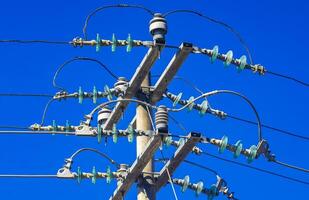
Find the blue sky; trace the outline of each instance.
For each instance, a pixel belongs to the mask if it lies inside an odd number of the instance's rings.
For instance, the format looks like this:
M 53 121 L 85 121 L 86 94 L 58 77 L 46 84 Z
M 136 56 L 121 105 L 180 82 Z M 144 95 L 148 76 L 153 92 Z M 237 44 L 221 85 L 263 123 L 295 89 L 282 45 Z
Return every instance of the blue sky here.
M 175 9 L 193 9 L 230 24 L 241 33 L 250 47 L 255 63 L 260 63 L 270 70 L 295 77 L 308 82 L 308 71 L 307 62 L 309 40 L 308 13 L 309 4 L 305 1 L 296 0 L 292 2 L 275 0 L 271 1 L 212 1 L 192 0 L 164 1 L 160 0 L 146 1 L 47 1 L 12 1 L 2 1 L 0 11 L 1 24 L 0 39 L 39 39 L 69 41 L 78 36 L 82 36 L 82 28 L 86 15 L 98 6 L 119 3 L 128 3 L 141 4 L 158 12 L 164 12 Z M 263 123 L 308 136 L 308 101 L 309 95 L 306 87 L 268 75 L 259 76 L 249 71 L 238 72 L 232 67 L 225 69 L 220 61 L 210 64 L 209 58 L 199 55 L 190 55 L 177 75 L 190 80 L 204 91 L 219 89 L 235 90 L 247 96 L 255 104 Z M 42 45 L 38 44 L 24 45 L 1 43 L 0 48 L 0 93 L 44 93 L 53 94 L 57 92 L 52 86 L 52 77 L 59 65 L 75 56 L 85 56 L 98 59 L 120 75 L 130 78 L 147 50 L 143 48 L 133 49 L 131 53 L 126 53 L 124 48 L 119 48 L 113 54 L 109 48 L 104 48 L 98 53 L 91 47 L 76 48 L 66 45 Z M 83 147 L 97 148 L 119 162 L 132 163 L 135 158 L 135 143 L 129 144 L 126 139 L 121 139 L 116 146 L 110 139 L 107 146 L 97 143 L 96 138 L 42 135 L 0 135 L 0 174 L 54 174 L 63 165 L 64 159 L 68 157 L 76 150 Z M 188 159 L 217 170 L 239 199 L 304 199 L 309 187 L 304 185 L 204 156 L 200 157 L 191 154 Z M 86 198 L 97 199 L 107 199 L 115 188 L 115 181 L 110 186 L 101 180 L 94 186 L 88 179 L 79 184 L 74 180 L 41 179 L 0 179 L 0 199 L 63 199 L 67 198 L 76 199 Z M 224 53 L 232 49 L 236 58 L 246 53 L 234 35 L 223 28 L 191 15 L 177 14 L 167 17 L 169 29 L 166 40 L 168 44 L 178 45 L 182 42 L 190 42 L 198 46 L 210 48 L 219 44 L 220 52 Z M 88 37 L 93 39 L 98 32 L 102 38 L 111 39 L 113 32 L 120 39 L 126 39 L 129 32 L 134 39 L 151 40 L 148 30 L 149 16 L 142 11 L 131 9 L 110 9 L 96 15 L 91 21 L 88 28 Z M 183 112 L 173 115 L 190 131 L 198 131 L 209 137 L 221 137 L 227 135 L 232 144 L 241 138 L 246 148 L 257 142 L 257 127 L 229 119 L 223 121 L 209 115 L 201 118 L 197 112 Z M 26 98 L 0 97 L 0 125 L 13 125 L 26 126 L 40 122 L 43 109 L 48 99 L 42 98 Z M 94 85 L 101 90 L 105 84 L 112 86 L 114 80 L 94 63 L 81 62 L 69 65 L 59 77 L 58 82 L 63 85 L 71 92 L 76 92 L 81 85 L 85 91 L 91 91 Z M 263 129 L 264 136 L 269 142 L 278 159 L 309 169 L 307 151 L 309 142 Z M 61 125 L 67 120 L 76 125 L 95 106 L 87 99 L 81 106 L 76 99 L 53 103 L 47 114 L 46 123 L 51 125 L 53 118 Z M 219 95 L 208 99 L 212 106 L 225 112 L 251 120 L 255 119 L 253 113 L 244 101 L 236 97 L 228 95 Z M 215 182 L 215 177 L 209 172 L 184 163 L 173 176 L 179 179 L 189 174 L 193 182 L 203 181 L 207 187 Z M 76 160 L 73 167 L 81 166 L 83 171 L 90 171 L 94 165 L 101 171 L 105 170 L 108 162 L 91 153 L 83 153 Z M 251 165 L 308 181 L 309 175 L 270 163 L 262 157 Z M 183 92 L 186 98 L 199 95 L 180 80 L 174 80 L 168 89 L 174 93 Z M 160 74 L 176 50 L 165 49 L 153 68 L 152 74 Z M 124 129 L 134 115 L 134 106 L 132 103 L 118 127 Z M 232 158 L 232 154 L 228 152 L 220 155 L 215 147 L 201 143 L 202 150 L 227 158 Z M 168 185 L 158 193 L 158 199 L 173 199 L 172 189 Z M 180 188 L 176 188 L 179 199 L 195 199 L 195 194 L 191 191 L 182 194 Z M 171 122 L 169 131 L 180 134 L 187 134 Z M 137 191 L 134 185 L 125 199 L 134 199 Z M 175 150 L 171 147 L 165 151 L 167 156 Z M 245 157 L 237 160 L 246 164 Z M 160 170 L 161 165 L 157 164 L 155 169 Z M 217 199 L 226 199 L 221 196 Z

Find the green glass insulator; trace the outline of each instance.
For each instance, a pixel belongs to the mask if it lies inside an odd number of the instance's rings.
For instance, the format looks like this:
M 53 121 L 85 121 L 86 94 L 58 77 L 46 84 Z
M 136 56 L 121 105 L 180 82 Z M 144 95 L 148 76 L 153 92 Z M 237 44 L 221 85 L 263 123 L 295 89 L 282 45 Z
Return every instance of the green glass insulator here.
M 78 183 L 81 183 L 82 177 L 82 173 L 80 167 L 78 167 L 77 170 L 77 179 Z
M 117 143 L 118 139 L 118 133 L 116 125 L 117 124 L 113 124 L 112 132 L 113 142 L 116 143 Z
M 172 137 L 168 136 L 164 138 L 164 144 L 168 147 L 171 145 L 172 141 Z
M 135 132 L 133 128 L 132 124 L 129 124 L 128 128 L 127 132 L 128 130 L 128 142 L 132 143 L 134 139 L 134 134 Z
M 107 95 L 107 98 L 110 102 L 112 99 L 112 93 L 108 86 L 106 84 L 104 87 L 104 91 Z
M 98 143 L 100 143 L 102 139 L 102 129 L 101 124 L 97 124 L 97 137 Z
M 97 33 L 96 38 L 96 52 L 99 52 L 100 51 L 101 43 L 100 35 Z
M 92 171 L 92 176 L 91 181 L 94 185 L 96 183 L 97 175 L 96 169 L 94 165 Z
M 69 132 L 71 129 L 68 119 L 67 121 L 66 119 L 65 132 Z
M 93 88 L 93 103 L 96 104 L 97 102 L 98 92 L 95 86 Z
M 52 129 L 55 133 L 56 132 L 58 128 L 55 120 L 53 120 L 52 123 Z
M 233 59 L 233 51 L 229 50 L 226 55 L 226 60 L 225 58 L 224 66 L 226 67 L 230 65 Z
M 214 185 L 211 185 L 210 189 L 209 187 L 209 192 L 207 200 L 208 199 L 209 200 L 213 200 L 216 195 L 217 197 L 218 191 L 218 190 L 216 186 L 217 185 L 212 184 Z
M 247 64 L 247 59 L 245 55 L 244 55 L 240 57 L 239 61 L 240 63 L 238 69 L 239 72 L 243 70 Z
M 214 62 L 217 58 L 219 52 L 219 48 L 217 44 L 215 47 L 214 45 L 214 47 L 211 54 L 212 54 L 211 59 L 210 57 L 211 63 L 215 63 Z
M 201 181 L 197 183 L 196 194 L 197 196 L 200 195 L 201 191 L 202 193 L 203 187 L 204 185 L 202 181 Z
M 182 93 L 179 93 L 175 99 L 173 103 L 173 107 L 174 107 L 178 104 L 181 99 L 182 95 Z
M 106 180 L 107 184 L 110 184 L 112 179 L 113 175 L 111 171 L 110 166 L 107 167 L 106 176 Z
M 133 41 L 130 34 L 128 34 L 127 42 L 127 46 L 126 50 L 127 52 L 131 52 L 133 45 Z
M 184 177 L 184 180 L 183 185 L 181 189 L 182 192 L 185 192 L 188 187 L 188 186 L 190 182 L 190 178 L 188 175 Z
M 257 152 L 257 147 L 254 145 L 252 145 L 249 149 L 249 156 L 247 158 L 247 162 L 250 163 L 256 158 Z
M 192 111 L 193 108 L 195 104 L 193 101 L 195 98 L 192 96 L 191 96 L 188 101 L 189 106 L 188 104 L 188 110 L 191 111 Z
M 79 88 L 78 95 L 79 103 L 82 104 L 83 100 L 84 94 L 82 90 L 81 85 Z
M 111 46 L 112 52 L 114 52 L 116 51 L 117 44 L 117 40 L 115 34 L 113 34 L 112 37 L 112 48 Z
M 207 100 L 204 100 L 200 106 L 201 108 L 200 113 L 201 115 L 205 115 L 208 109 L 209 105 Z
M 238 158 L 240 155 L 243 147 L 243 143 L 242 145 L 241 140 L 240 140 L 236 142 L 235 145 L 236 149 L 233 156 L 234 158 Z
M 179 144 L 179 146 L 183 146 L 185 142 L 185 139 L 184 138 L 180 138 L 178 142 Z
M 228 141 L 228 137 L 224 135 L 221 140 L 220 142 L 219 153 L 223 153 L 225 150 L 227 146 Z

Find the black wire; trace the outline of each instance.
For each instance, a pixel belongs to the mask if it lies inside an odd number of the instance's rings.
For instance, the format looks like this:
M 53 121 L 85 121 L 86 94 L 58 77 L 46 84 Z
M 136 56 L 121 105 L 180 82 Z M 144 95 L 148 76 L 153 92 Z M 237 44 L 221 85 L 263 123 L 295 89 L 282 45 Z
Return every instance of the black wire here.
M 98 60 L 93 58 L 83 57 L 75 57 L 66 61 L 61 65 L 59 67 L 56 71 L 53 78 L 53 86 L 56 88 L 60 89 L 62 91 L 66 91 L 66 89 L 56 84 L 56 80 L 59 74 L 64 67 L 69 64 L 76 61 L 90 61 L 94 62 L 98 64 L 106 70 L 114 79 L 118 80 L 118 76 L 114 73 L 104 64 Z
M 212 18 L 201 13 L 196 11 L 183 9 L 184 10 L 175 10 L 164 13 L 163 16 L 166 17 L 169 15 L 177 13 L 189 13 L 194 14 L 207 20 L 213 23 L 218 24 L 224 27 L 235 35 L 238 39 L 242 45 L 245 49 L 247 53 L 251 64 L 253 64 L 253 61 L 251 53 L 249 48 L 245 41 L 239 32 L 234 29 L 233 27 L 226 23 L 222 21 L 220 21 L 216 19 Z
M 96 149 L 92 148 L 82 148 L 80 149 L 79 149 L 70 156 L 70 160 L 71 158 L 72 160 L 80 153 L 84 151 L 90 151 L 95 153 L 105 158 L 111 163 L 117 166 L 118 168 L 120 165 L 106 154 Z
M 93 15 L 94 16 L 97 12 L 104 10 L 104 9 L 113 8 L 134 8 L 141 9 L 145 11 L 151 15 L 152 17 L 154 14 L 155 13 L 151 10 L 145 7 L 140 5 L 136 5 L 120 4 L 115 4 L 117 5 L 112 5 L 102 6 L 97 8 L 89 14 L 88 15 L 86 18 L 83 29 L 84 39 L 87 40 L 87 29 L 89 21 Z
M 16 97 L 14 96 L 29 97 L 53 97 L 53 95 L 45 94 L 38 94 L 22 93 L 0 93 L 0 96 L 12 96 Z
M 300 135 L 298 134 L 287 131 L 277 128 L 263 124 L 261 124 L 262 127 L 272 130 L 285 134 L 291 136 L 306 140 L 309 140 L 309 137 Z M 227 117 L 240 121 L 245 122 L 251 124 L 257 125 L 257 123 L 253 121 L 245 119 L 228 114 Z
M 41 121 L 40 127 L 41 126 L 45 125 L 44 124 L 45 119 L 47 111 L 50 105 L 55 99 L 51 98 L 47 103 L 45 106 L 42 116 Z
M 308 87 L 309 85 L 308 83 L 302 81 L 292 77 L 285 75 L 280 74 L 273 72 L 267 70 L 266 73 L 279 77 L 294 81 L 298 83 Z
M 245 164 L 231 160 L 223 158 L 220 157 L 206 152 L 202 152 L 203 154 L 220 160 L 231 163 L 244 167 L 245 167 L 256 170 L 262 172 L 279 177 L 283 178 L 296 182 L 301 183 L 307 185 L 309 185 L 309 182 L 304 181 L 302 180 L 287 176 L 273 172 L 263 169 L 255 167 L 254 167 L 250 165 Z
M 57 41 L 41 40 L 19 40 L 14 39 L 10 40 L 0 40 L 0 43 L 21 43 L 25 44 L 32 43 L 39 43 L 54 44 L 70 44 L 70 42 L 62 41 Z
M 280 165 L 286 167 L 300 171 L 307 173 L 309 172 L 309 170 L 307 169 L 306 169 L 292 165 L 279 161 L 275 159 L 276 160 L 271 160 L 271 161 Z
M 6 125 L 2 125 L 1 127 L 0 125 L 0 129 L 16 129 L 25 130 L 30 129 L 28 127 L 14 126 Z
M 184 162 L 194 166 L 204 169 L 211 172 L 216 175 L 218 175 L 218 173 L 214 170 L 203 165 L 187 160 L 182 161 Z

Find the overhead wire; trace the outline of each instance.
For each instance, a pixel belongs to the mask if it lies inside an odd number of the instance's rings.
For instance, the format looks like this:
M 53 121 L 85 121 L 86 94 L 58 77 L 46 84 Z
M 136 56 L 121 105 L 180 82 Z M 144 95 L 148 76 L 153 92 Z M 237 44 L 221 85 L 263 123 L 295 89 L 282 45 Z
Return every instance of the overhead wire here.
M 294 78 L 290 76 L 284 75 L 274 72 L 267 70 L 266 71 L 267 74 L 271 74 L 271 75 L 283 78 L 290 80 L 291 80 L 298 83 L 308 87 L 309 85 L 309 83 L 307 83 L 298 79 Z
M 47 94 L 42 94 L 26 93 L 0 93 L 0 96 L 14 97 L 18 96 L 16 97 L 53 97 L 53 95 Z
M 308 185 L 309 185 L 309 182 L 295 178 L 284 175 L 274 172 L 259 168 L 249 165 L 245 164 L 235 161 L 223 158 L 220 157 L 206 152 L 202 152 L 202 154 L 207 155 L 207 156 L 227 162 L 231 163 L 244 167 L 256 170 L 257 171 L 265 173 L 279 177 L 286 179 L 303 184 Z
M 96 59 L 87 57 L 74 57 L 64 62 L 63 64 L 59 66 L 54 75 L 53 80 L 53 87 L 54 87 L 61 90 L 62 91 L 66 91 L 66 89 L 64 87 L 57 85 L 56 80 L 59 74 L 64 67 L 69 64 L 76 61 L 90 61 L 94 62 L 98 64 L 104 69 L 108 72 L 107 73 L 115 79 L 117 80 L 119 77 L 107 66 L 100 61 Z
M 205 19 L 213 23 L 218 24 L 224 27 L 235 35 L 238 39 L 241 44 L 244 48 L 247 53 L 248 56 L 251 64 L 255 63 L 253 61 L 253 59 L 250 50 L 247 44 L 240 33 L 234 28 L 225 22 L 212 18 L 199 12 L 191 10 L 183 9 L 179 10 L 175 10 L 169 11 L 163 14 L 164 17 L 177 13 L 190 13 L 196 15 Z
M 21 43 L 26 44 L 33 43 L 54 44 L 59 44 L 61 45 L 66 44 L 70 44 L 70 42 L 64 41 L 59 41 L 43 40 L 20 40 L 14 39 L 10 39 L 8 40 L 0 40 L 0 43 Z
M 39 175 L 33 174 L 0 174 L 0 178 L 58 178 L 57 175 L 41 175 L 37 174 Z
M 279 161 L 276 159 L 272 160 L 271 161 L 285 167 L 296 170 L 301 171 L 307 173 L 309 173 L 309 170 L 307 169 L 292 165 Z
M 217 170 L 216 172 L 215 170 L 205 166 L 198 163 L 187 160 L 182 161 L 186 163 L 187 163 L 193 166 L 195 166 L 208 171 L 212 173 L 217 176 L 218 176 Z
M 136 5 L 120 4 L 116 4 L 114 5 L 110 5 L 102 6 L 97 8 L 93 11 L 87 15 L 83 28 L 83 31 L 84 39 L 87 39 L 87 29 L 90 19 L 97 13 L 103 10 L 110 8 L 134 8 L 143 10 L 150 14 L 152 17 L 154 14 L 155 13 L 151 10 L 145 7 L 140 5 Z
M 46 115 L 47 112 L 49 107 L 55 100 L 54 98 L 51 98 L 47 103 L 45 106 L 45 107 L 43 111 L 42 118 L 41 116 L 41 121 L 40 125 L 43 126 L 44 124 L 45 119 Z
M 300 134 L 295 133 L 271 126 L 261 123 L 261 127 L 285 134 L 291 136 L 296 137 L 300 139 L 309 140 L 309 138 L 308 136 L 304 136 Z M 185 78 L 180 76 L 177 76 L 178 80 L 181 80 L 193 89 L 199 93 L 202 94 L 204 93 L 197 85 Z M 242 118 L 238 117 L 234 115 L 229 114 L 225 117 L 229 118 L 247 123 L 255 125 L 258 125 L 257 122 Z M 160 75 L 158 75 L 153 76 L 156 77 Z
M 79 149 L 73 153 L 70 157 L 70 159 L 72 159 L 73 160 L 76 156 L 82 152 L 87 151 L 93 152 L 101 156 L 106 159 L 112 164 L 117 166 L 117 167 L 121 166 L 119 164 L 106 154 L 96 149 L 92 148 L 82 148 L 80 149 Z

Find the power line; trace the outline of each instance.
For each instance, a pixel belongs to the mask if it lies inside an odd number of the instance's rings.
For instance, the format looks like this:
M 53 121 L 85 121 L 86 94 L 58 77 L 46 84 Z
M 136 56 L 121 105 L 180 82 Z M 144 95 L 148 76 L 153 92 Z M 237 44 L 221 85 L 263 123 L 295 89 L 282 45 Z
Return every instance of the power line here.
M 210 168 L 205 166 L 198 163 L 193 162 L 188 160 L 184 160 L 183 162 L 190 164 L 190 165 L 198 167 L 211 172 L 215 175 L 218 175 L 218 173 L 214 170 Z
M 96 59 L 87 57 L 75 57 L 66 61 L 61 65 L 59 66 L 54 75 L 53 80 L 53 85 L 54 87 L 59 89 L 63 91 L 67 90 L 64 87 L 57 85 L 56 80 L 59 74 L 64 67 L 69 64 L 76 61 L 90 61 L 94 62 L 98 64 L 104 69 L 108 72 L 109 75 L 113 77 L 113 78 L 117 80 L 119 77 L 111 70 L 104 64 L 100 61 Z
M 13 174 L 0 174 L 0 178 L 58 178 L 57 175 L 42 175 L 26 174 L 21 175 Z
M 53 95 L 47 94 L 42 94 L 26 93 L 0 93 L 0 96 L 17 97 L 53 97 Z
M 309 83 L 307 83 L 298 79 L 294 78 L 290 76 L 284 75 L 274 72 L 267 70 L 266 73 L 271 74 L 271 75 L 283 78 L 294 81 L 298 83 L 308 87 L 309 85 Z
M 227 162 L 231 163 L 244 167 L 256 170 L 257 171 L 258 171 L 272 175 L 283 178 L 296 182 L 301 183 L 307 185 L 309 185 L 309 182 L 298 179 L 284 175 L 277 173 L 273 172 L 263 169 L 255 167 L 254 167 L 250 165 L 245 164 L 231 160 L 223 158 L 220 157 L 206 152 L 202 152 L 202 154 Z
M 117 5 L 112 5 L 102 6 L 97 8 L 89 14 L 88 15 L 86 18 L 84 25 L 83 30 L 84 39 L 87 39 L 87 30 L 88 24 L 92 16 L 94 16 L 96 13 L 101 11 L 105 9 L 112 8 L 132 8 L 141 9 L 145 11 L 151 15 L 152 17 L 154 14 L 155 13 L 151 10 L 145 7 L 140 5 L 136 5 L 120 4 L 115 4 Z
M 8 40 L 0 40 L 0 43 L 20 43 L 24 44 L 35 43 L 52 44 L 57 44 L 61 45 L 66 44 L 70 44 L 70 42 L 64 41 L 58 41 L 42 40 L 23 40 L 12 39 Z
M 292 165 L 279 161 L 275 159 L 276 160 L 271 160 L 271 161 L 280 165 L 288 168 L 293 169 L 307 173 L 309 172 L 309 170 L 307 169 L 306 169 Z
M 306 140 L 309 140 L 309 137 L 298 134 L 288 131 L 273 127 L 274 126 L 264 125 L 266 124 L 261 124 L 262 127 L 278 132 L 291 136 Z M 240 121 L 251 124 L 256 125 L 257 125 L 257 123 L 253 121 L 245 119 L 238 117 L 228 114 L 227 117 Z
M 240 33 L 238 31 L 228 24 L 222 21 L 220 21 L 218 20 L 205 15 L 199 12 L 191 10 L 187 10 L 183 9 L 181 10 L 175 10 L 164 13 L 163 16 L 166 17 L 169 15 L 171 15 L 177 13 L 189 13 L 194 14 L 207 20 L 213 23 L 218 24 L 224 27 L 231 32 L 237 37 L 239 41 L 245 49 L 245 50 L 247 53 L 251 64 L 253 64 L 253 59 L 249 48 L 247 44 Z

